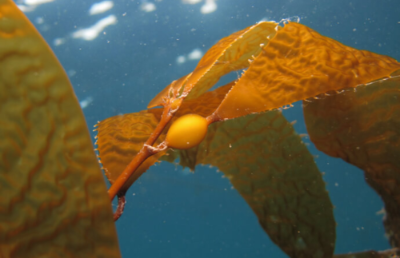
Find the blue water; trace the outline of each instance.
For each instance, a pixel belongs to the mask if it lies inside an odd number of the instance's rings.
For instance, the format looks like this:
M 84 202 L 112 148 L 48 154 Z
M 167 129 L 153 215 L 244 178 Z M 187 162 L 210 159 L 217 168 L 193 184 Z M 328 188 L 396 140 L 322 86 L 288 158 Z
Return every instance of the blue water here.
M 90 128 L 98 121 L 117 114 L 135 112 L 145 109 L 149 101 L 170 82 L 192 71 L 198 60 L 178 64 L 176 60 L 179 55 L 186 55 L 197 47 L 204 52 L 221 38 L 255 23 L 264 18 L 278 21 L 291 16 L 299 16 L 302 23 L 323 34 L 355 48 L 368 50 L 400 59 L 400 0 L 356 0 L 350 1 L 314 0 L 216 0 L 217 10 L 208 14 L 201 14 L 200 9 L 204 2 L 194 5 L 184 4 L 179 0 L 155 1 L 156 10 L 149 12 L 142 11 L 140 7 L 145 1 L 120 0 L 114 2 L 114 7 L 105 13 L 89 16 L 88 10 L 95 0 L 57 0 L 40 6 L 27 14 L 51 46 L 68 73 L 80 101 L 90 97 L 93 101 L 83 110 Z M 229 181 L 216 172 L 216 168 L 200 167 L 192 174 L 166 162 L 153 167 L 135 183 L 127 194 L 127 206 L 122 218 L 116 223 L 122 255 L 127 257 L 287 257 L 269 239 L 259 225 L 255 215 L 236 191 L 232 189 Z M 313 155 L 317 155 L 316 162 L 323 176 L 333 204 L 337 228 L 337 239 L 335 253 L 343 253 L 374 249 L 383 250 L 390 248 L 382 224 L 383 216 L 376 213 L 384 207 L 382 201 L 365 182 L 362 171 L 340 160 L 331 158 L 317 151 L 310 142 L 309 148 Z M 89 41 L 71 38 L 70 34 L 78 29 L 90 26 L 110 14 L 117 16 L 118 24 L 108 26 L 96 39 Z M 295 107 L 284 112 L 289 121 L 297 120 L 296 129 L 299 133 L 306 133 L 300 103 L 295 103 Z M 65 38 L 65 43 L 55 47 L 53 42 L 57 38 Z

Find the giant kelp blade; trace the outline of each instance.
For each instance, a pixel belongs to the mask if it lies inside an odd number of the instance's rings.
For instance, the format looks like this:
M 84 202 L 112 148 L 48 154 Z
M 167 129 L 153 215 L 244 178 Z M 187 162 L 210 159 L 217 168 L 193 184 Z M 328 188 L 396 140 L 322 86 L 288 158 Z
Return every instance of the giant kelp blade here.
M 386 213 L 384 224 L 392 246 L 400 247 L 400 223 L 399 219 L 400 209 L 400 103 L 400 76 L 395 76 L 388 79 L 380 80 L 364 85 L 357 86 L 356 91 L 350 90 L 339 93 L 331 93 L 330 97 L 326 95 L 310 102 L 304 102 L 304 114 L 308 132 L 312 141 L 318 149 L 333 157 L 338 157 L 364 170 L 366 180 L 371 187 L 375 189 L 384 201 Z
M 269 40 L 276 32 L 277 23 L 273 22 L 262 22 L 232 34 L 229 36 L 222 39 L 207 51 L 191 75 L 185 82 L 184 89 L 184 94 L 189 94 L 186 98 L 191 99 L 196 98 L 209 89 L 224 75 L 232 71 L 243 69 L 249 66 L 249 59 L 259 54 L 263 45 L 267 44 Z M 150 102 L 149 107 L 157 106 L 162 104 L 162 97 L 157 94 L 157 97 Z M 168 92 L 165 88 L 163 92 Z
M 116 180 L 130 162 L 141 149 L 156 127 L 160 118 L 161 112 L 158 112 L 158 117 L 146 110 L 140 112 L 121 115 L 111 117 L 102 121 L 97 124 L 97 132 L 98 130 L 97 142 L 99 154 L 105 173 L 111 184 Z M 156 162 L 158 158 L 165 153 L 161 152 L 156 155 L 150 157 L 137 169 L 121 190 L 126 191 L 134 181 L 138 178 L 152 165 Z M 165 137 L 165 135 L 161 135 L 155 144 L 161 143 Z M 151 111 L 155 113 L 162 110 L 157 109 Z
M 0 185 L 0 257 L 120 257 L 116 233 L 112 217 L 112 212 L 104 181 L 92 147 L 90 138 L 83 115 L 67 77 L 61 66 L 43 39 L 11 0 L 0 0 Z
M 280 29 L 264 48 L 262 52 L 258 55 L 238 82 L 232 89 L 216 112 L 217 116 L 222 119 L 227 118 L 232 118 L 281 107 L 329 91 L 349 88 L 388 76 L 393 72 L 400 68 L 400 64 L 391 58 L 366 51 L 357 50 L 346 46 L 332 39 L 323 36 L 303 25 L 290 22 Z
M 198 164 L 210 164 L 215 166 L 225 174 L 256 214 L 263 228 L 273 241 L 286 253 L 291 257 L 332 257 L 335 241 L 335 223 L 333 215 L 333 208 L 320 173 L 311 155 L 289 122 L 277 111 L 271 111 L 266 113 L 251 115 L 210 125 L 209 131 L 204 141 L 197 147 L 183 151 L 171 151 L 169 156 L 162 157 L 172 162 L 179 157 L 182 165 L 193 168 Z

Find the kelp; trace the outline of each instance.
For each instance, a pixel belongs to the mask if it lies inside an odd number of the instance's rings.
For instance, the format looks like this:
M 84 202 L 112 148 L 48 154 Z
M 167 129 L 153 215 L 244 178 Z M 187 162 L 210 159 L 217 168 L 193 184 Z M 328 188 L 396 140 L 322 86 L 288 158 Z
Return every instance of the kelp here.
M 157 160 L 176 162 L 195 170 L 197 164 L 209 164 L 221 170 L 253 210 L 266 233 L 289 257 L 332 257 L 336 238 L 333 208 L 320 173 L 312 156 L 291 125 L 278 109 L 299 100 L 304 100 L 304 114 L 311 141 L 322 151 L 364 169 L 367 181 L 384 200 L 386 213 L 385 226 L 392 247 L 398 247 L 398 175 L 399 73 L 400 65 L 392 58 L 350 48 L 319 34 L 306 26 L 291 22 L 282 26 L 273 22 L 262 22 L 224 38 L 207 52 L 193 72 L 171 83 L 150 102 L 149 107 L 163 107 L 113 117 L 98 123 L 98 148 L 106 175 L 112 184 L 108 194 L 111 199 L 118 193 L 120 208 L 124 203 L 122 199 L 129 186 Z M 33 27 L 10 0 L 0 0 L 0 120 L 3 139 L 0 143 L 0 181 L 3 185 L 0 201 L 0 254 L 5 257 L 56 256 L 61 253 L 81 257 L 119 257 L 115 229 L 111 223 L 111 210 L 83 117 L 67 77 L 53 54 Z M 205 117 L 209 125 L 207 136 L 198 146 L 185 150 L 172 150 L 164 140 L 172 123 L 187 114 L 195 114 Z M 222 76 L 230 72 L 247 68 L 241 78 L 212 91 L 208 91 Z M 334 257 L 391 257 L 399 251 L 395 248 L 383 252 L 369 251 L 352 254 L 335 255 Z M 76 239 L 75 235 L 84 235 L 84 241 Z
M 287 121 L 279 110 L 265 113 L 255 114 L 210 125 L 209 131 L 206 138 L 198 147 L 188 150 L 170 151 L 170 156 L 163 156 L 171 162 L 179 158 L 180 164 L 193 168 L 199 164 L 216 166 L 229 179 L 233 186 L 247 202 L 257 216 L 261 225 L 273 242 L 291 257 L 330 257 L 333 253 L 335 238 L 335 222 L 333 216 L 333 208 L 320 173 L 311 155 L 299 136 L 294 130 L 292 124 Z
M 148 108 L 163 105 L 163 97 L 168 98 L 169 91 L 173 88 L 175 92 L 181 94 L 188 99 L 196 98 L 209 89 L 224 75 L 232 71 L 243 69 L 249 66 L 248 60 L 254 55 L 258 55 L 261 51 L 260 45 L 264 45 L 268 43 L 270 37 L 274 36 L 276 32 L 275 30 L 278 24 L 274 22 L 262 22 L 242 30 L 222 39 L 211 48 L 207 52 L 201 59 L 193 72 L 187 75 L 167 86 L 161 93 L 168 93 L 166 94 L 159 94 L 149 103 Z
M 396 72 L 391 78 L 375 81 L 364 85 L 360 85 L 356 88 L 345 90 L 340 93 L 333 92 L 309 103 L 304 103 L 304 113 L 307 130 L 312 141 L 318 149 L 331 156 L 340 158 L 347 162 L 356 166 L 364 171 L 366 181 L 381 197 L 385 205 L 385 214 L 384 224 L 390 243 L 394 247 L 400 247 L 400 237 L 398 233 L 400 229 L 399 217 L 400 211 L 400 161 L 399 157 L 400 149 L 400 73 Z
M 274 36 L 252 63 L 248 69 L 229 93 L 216 111 L 216 115 L 221 118 L 233 118 L 251 113 L 274 109 L 330 91 L 352 88 L 385 77 L 389 77 L 391 73 L 399 69 L 399 63 L 392 58 L 365 51 L 358 50 L 344 45 L 332 39 L 323 36 L 305 26 L 295 23 L 289 23 Z
M 400 68 L 400 64 L 392 58 L 348 47 L 332 39 L 323 36 L 304 25 L 288 22 L 282 27 L 275 23 L 262 22 L 223 39 L 207 52 L 194 71 L 169 85 L 150 102 L 149 107 L 164 106 L 160 108 L 143 111 L 147 116 L 150 112 L 159 123 L 151 125 L 153 131 L 148 139 L 136 144 L 136 155 L 131 161 L 118 166 L 127 166 L 122 172 L 110 163 L 102 162 L 108 174 L 118 175 L 117 184 L 111 186 L 109 193 L 112 199 L 122 189 L 126 191 L 127 181 L 132 184 L 137 177 L 135 170 L 148 156 L 160 155 L 162 160 L 174 162 L 178 159 L 181 165 L 194 169 L 199 164 L 211 164 L 223 172 L 257 215 L 263 229 L 278 246 L 291 257 L 332 257 L 334 248 L 335 226 L 331 203 L 320 174 L 311 155 L 291 126 L 277 109 L 301 100 L 308 100 L 305 111 L 307 117 L 307 107 L 323 103 L 332 93 L 345 96 L 343 92 L 356 91 L 365 85 L 379 84 L 383 92 L 388 91 L 388 97 L 393 92 L 387 88 L 392 84 L 395 89 L 399 84 L 393 73 Z M 206 118 L 209 124 L 208 133 L 199 145 L 187 150 L 171 150 L 166 141 L 155 144 L 158 137 L 165 137 L 172 122 L 186 114 L 195 114 Z M 242 77 L 212 91 L 206 92 L 225 73 L 247 67 Z M 268 39 L 257 46 L 253 44 L 251 55 L 237 56 L 247 51 L 237 51 L 235 45 L 245 45 L 248 37 L 253 42 L 262 42 L 257 37 Z M 118 145 L 112 136 L 115 132 L 107 129 L 99 122 L 99 134 L 109 135 L 107 145 L 111 146 Z M 386 102 L 390 109 L 381 108 L 382 113 L 397 113 L 395 96 L 391 102 Z M 397 169 L 391 173 L 384 188 L 396 186 Z M 348 137 L 357 137 L 358 131 L 346 126 Z M 328 127 L 336 121 L 323 116 L 322 124 Z M 399 153 L 397 149 L 382 149 L 383 156 L 394 151 L 393 158 Z M 397 235 L 398 230 L 392 223 L 387 229 Z M 378 132 L 376 138 L 390 139 Z M 354 102 L 354 106 L 362 108 L 362 103 Z M 336 100 L 332 100 L 331 110 L 336 106 Z M 378 187 L 374 187 L 381 196 L 383 191 Z M 99 151 L 102 160 L 108 156 Z M 395 116 L 388 115 L 392 124 Z M 318 111 L 326 107 L 322 106 L 314 109 Z M 271 34 L 270 27 L 277 32 Z M 319 124 L 313 128 L 318 132 Z M 317 138 L 311 137 L 312 142 Z
M 105 185 L 92 145 L 85 120 L 67 76 L 62 67 L 44 40 L 12 0 L 0 0 L 0 185 L 0 257 L 120 257 L 115 227 L 112 220 L 112 212 Z

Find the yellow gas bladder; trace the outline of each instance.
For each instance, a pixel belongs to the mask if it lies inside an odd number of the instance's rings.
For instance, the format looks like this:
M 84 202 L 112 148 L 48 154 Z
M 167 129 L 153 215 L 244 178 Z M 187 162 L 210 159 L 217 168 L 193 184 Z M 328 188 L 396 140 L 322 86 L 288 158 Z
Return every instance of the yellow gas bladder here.
M 208 122 L 204 117 L 194 114 L 188 114 L 179 118 L 173 123 L 168 131 L 166 138 L 167 146 L 171 148 L 180 149 L 188 149 L 193 147 L 199 144 L 204 138 L 207 132 Z

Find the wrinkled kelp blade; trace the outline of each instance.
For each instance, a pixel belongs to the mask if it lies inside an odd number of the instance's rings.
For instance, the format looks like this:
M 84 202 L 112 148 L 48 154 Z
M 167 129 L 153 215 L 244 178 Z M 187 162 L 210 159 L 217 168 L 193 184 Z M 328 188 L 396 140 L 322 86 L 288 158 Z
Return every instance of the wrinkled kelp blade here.
M 210 125 L 209 131 L 204 141 L 197 147 L 184 151 L 171 151 L 169 155 L 162 158 L 172 162 L 178 156 L 182 165 L 193 168 L 198 164 L 210 164 L 219 168 L 230 180 L 256 214 L 263 228 L 274 242 L 291 257 L 332 257 L 335 240 L 335 223 L 333 215 L 333 208 L 320 173 L 311 155 L 291 125 L 279 111 L 271 111 L 267 113 L 252 115 Z
M 305 102 L 304 112 L 306 124 L 311 139 L 318 149 L 333 157 L 338 157 L 364 170 L 366 180 L 372 188 L 376 190 L 385 203 L 386 217 L 384 224 L 392 246 L 400 247 L 400 222 L 397 217 L 400 212 L 400 110 L 400 76 L 383 80 L 379 80 L 369 84 L 357 86 L 356 91 L 350 90 L 328 96 L 321 96 L 321 99 L 315 100 L 309 103 Z
M 90 138 L 83 115 L 67 77 L 61 66 L 46 44 L 34 28 L 11 0 L 0 0 L 0 185 L 0 257 L 120 257 L 110 203 L 103 178 L 93 150 Z
M 262 22 L 232 34 L 229 36 L 222 39 L 207 51 L 191 75 L 186 82 L 184 90 L 185 94 L 190 93 L 187 98 L 188 99 L 196 98 L 209 89 L 224 75 L 232 71 L 243 69 L 249 66 L 249 59 L 259 54 L 262 48 L 261 44 L 265 45 L 269 41 L 268 37 L 272 37 L 276 33 L 275 29 L 278 23 L 272 22 Z M 161 98 L 158 94 L 157 97 L 150 102 L 149 107 L 157 106 L 162 104 Z
M 159 121 L 159 116 L 157 117 L 146 110 L 141 112 L 115 116 L 102 121 L 98 123 L 98 136 L 97 143 L 101 161 L 107 177 L 111 184 L 115 181 L 132 159 L 138 153 L 157 125 Z M 122 190 L 127 190 L 132 183 L 152 165 L 156 162 L 158 158 L 165 153 L 161 152 L 149 158 L 143 163 L 124 186 Z M 165 137 L 165 135 L 161 135 L 155 144 L 161 143 Z
M 357 50 L 346 46 L 332 39 L 323 36 L 303 25 L 291 22 L 279 30 L 276 34 L 264 48 L 262 52 L 258 55 L 244 74 L 232 89 L 216 112 L 218 117 L 222 119 L 239 117 L 248 114 L 277 108 L 333 90 L 337 90 L 352 87 L 385 77 L 400 68 L 400 64 L 391 58 L 366 51 Z

